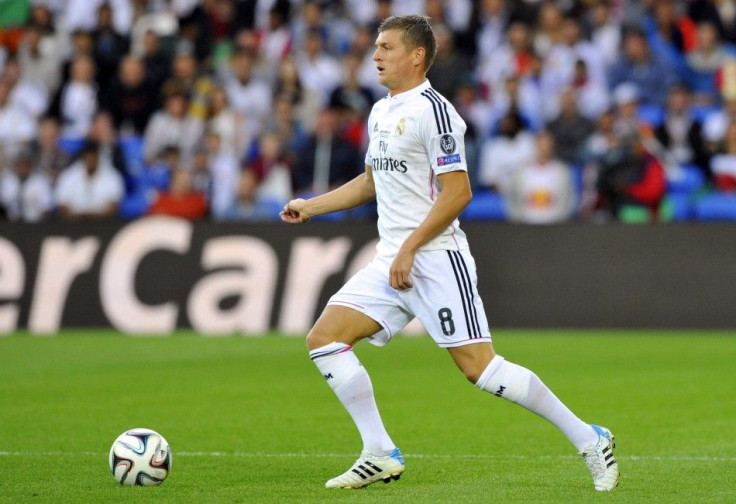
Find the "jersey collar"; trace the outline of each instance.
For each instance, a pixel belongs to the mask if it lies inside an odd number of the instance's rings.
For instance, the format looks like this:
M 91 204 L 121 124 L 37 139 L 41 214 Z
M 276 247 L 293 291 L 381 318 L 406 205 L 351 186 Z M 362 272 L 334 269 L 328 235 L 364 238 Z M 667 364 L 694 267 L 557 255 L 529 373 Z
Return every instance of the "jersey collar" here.
M 427 89 L 431 88 L 431 85 L 428 79 L 425 79 L 422 83 L 414 88 L 408 90 L 393 96 L 387 95 L 388 101 L 395 103 L 399 103 L 415 97 Z

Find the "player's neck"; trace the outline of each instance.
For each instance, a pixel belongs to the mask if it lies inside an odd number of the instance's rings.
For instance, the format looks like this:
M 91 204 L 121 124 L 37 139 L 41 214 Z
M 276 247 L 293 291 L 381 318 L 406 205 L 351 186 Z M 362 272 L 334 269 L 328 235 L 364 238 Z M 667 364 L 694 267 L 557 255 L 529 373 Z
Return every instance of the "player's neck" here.
M 403 83 L 401 85 L 389 90 L 389 96 L 394 97 L 400 94 L 411 90 L 423 84 L 427 80 L 426 76 L 422 75 L 411 79 L 409 79 Z

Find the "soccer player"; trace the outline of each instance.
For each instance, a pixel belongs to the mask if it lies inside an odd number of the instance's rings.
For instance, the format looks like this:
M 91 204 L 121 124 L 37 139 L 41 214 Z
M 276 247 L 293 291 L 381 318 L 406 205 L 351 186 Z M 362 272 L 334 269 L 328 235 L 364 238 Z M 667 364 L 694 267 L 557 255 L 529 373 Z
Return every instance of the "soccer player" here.
M 332 298 L 306 338 L 311 358 L 354 421 L 363 440 L 363 451 L 350 470 L 326 482 L 326 488 L 361 488 L 380 480 L 387 482 L 398 479 L 405 469 L 403 456 L 385 429 L 376 404 L 369 375 L 353 352 L 353 346 L 363 338 L 381 347 L 416 316 L 439 346 L 447 348 L 458 367 L 477 388 L 518 404 L 550 421 L 561 430 L 583 457 L 592 474 L 595 490 L 610 491 L 617 485 L 619 470 L 613 455 L 613 436 L 607 428 L 585 423 L 573 414 L 532 371 L 508 361 L 494 352 L 482 301 L 478 295 L 475 263 L 457 218 L 472 197 L 464 152 L 464 133 L 467 127 L 450 103 L 432 88 L 425 75 L 436 54 L 436 41 L 427 17 L 413 15 L 388 17 L 380 26 L 373 57 L 377 68 L 379 81 L 390 93 L 374 105 L 368 120 L 369 141 L 365 172 L 331 192 L 306 200 L 297 198 L 286 204 L 281 214 L 282 221 L 301 224 L 316 216 L 351 208 L 376 199 L 377 203 L 379 238 L 376 257 L 369 265 L 350 279 Z

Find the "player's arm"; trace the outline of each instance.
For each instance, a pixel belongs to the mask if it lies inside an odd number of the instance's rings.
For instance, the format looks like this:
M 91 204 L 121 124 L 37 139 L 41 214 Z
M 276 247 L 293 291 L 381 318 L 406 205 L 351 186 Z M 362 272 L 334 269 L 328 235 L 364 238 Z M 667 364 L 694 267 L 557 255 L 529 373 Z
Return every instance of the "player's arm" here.
M 316 216 L 353 208 L 374 200 L 376 196 L 371 165 L 365 165 L 365 172 L 341 186 L 327 193 L 305 200 L 300 198 L 292 200 L 286 204 L 280 214 L 282 220 L 289 223 L 303 223 Z
M 407 237 L 397 255 L 390 269 L 390 283 L 393 288 L 404 290 L 413 286 L 409 276 L 416 252 L 424 245 L 443 231 L 457 218 L 473 197 L 467 172 L 463 170 L 459 170 L 437 175 L 442 188 L 434 204 L 424 221 Z

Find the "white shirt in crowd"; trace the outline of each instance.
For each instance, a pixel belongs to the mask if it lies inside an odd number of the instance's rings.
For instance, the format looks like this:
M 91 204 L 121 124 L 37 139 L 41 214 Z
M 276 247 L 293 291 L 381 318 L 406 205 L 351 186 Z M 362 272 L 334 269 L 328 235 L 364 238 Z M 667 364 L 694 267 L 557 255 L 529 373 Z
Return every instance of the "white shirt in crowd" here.
M 122 177 L 111 165 L 101 162 L 93 176 L 89 178 L 83 160 L 79 160 L 62 172 L 58 180 L 55 195 L 57 205 L 67 206 L 73 214 L 95 213 L 104 211 L 113 203 L 118 203 L 124 195 L 124 183 Z
M 259 131 L 266 117 L 271 113 L 272 107 L 272 91 L 268 85 L 259 79 L 251 77 L 245 84 L 235 77 L 231 76 L 226 81 L 225 88 L 231 109 L 241 115 L 246 121 L 248 130 L 253 131 Z
M 309 58 L 304 52 L 296 60 L 299 76 L 304 87 L 319 93 L 321 102 L 324 106 L 328 103 L 330 92 L 340 85 L 343 72 L 340 63 L 333 57 L 325 53 L 320 54 L 314 58 Z M 375 80 L 375 64 L 374 62 L 373 75 Z
M 0 151 L 10 158 L 13 157 L 24 143 L 32 140 L 36 133 L 37 127 L 36 123 L 31 115 L 15 106 L 7 102 L 6 105 L 0 107 Z
M 537 163 L 525 166 L 518 170 L 511 180 L 506 197 L 508 202 L 509 216 L 512 221 L 533 224 L 548 224 L 567 221 L 571 216 L 574 210 L 575 202 L 574 187 L 571 175 L 567 166 L 557 160 L 553 160 L 541 165 Z
M 513 138 L 500 136 L 485 140 L 481 146 L 479 161 L 479 182 L 485 186 L 493 186 L 502 192 L 506 192 L 515 173 L 523 166 L 533 163 L 536 155 L 536 149 L 534 136 L 528 132 L 522 131 Z
M 47 177 L 37 172 L 31 174 L 23 182 L 14 171 L 6 170 L 0 173 L 0 205 L 4 207 L 11 221 L 38 222 L 53 208 L 53 195 L 51 185 Z
M 152 160 L 161 154 L 166 147 L 174 146 L 180 149 L 180 155 L 183 163 L 187 164 L 203 133 L 204 126 L 201 120 L 188 116 L 177 118 L 163 111 L 158 111 L 151 118 L 144 133 L 144 155 L 147 160 Z
M 714 155 L 710 162 L 711 170 L 714 176 L 727 176 L 736 179 L 736 155 L 732 154 L 724 154 L 726 153 Z
M 92 123 L 93 117 L 97 109 L 97 91 L 93 85 L 86 83 L 71 81 L 64 89 L 62 93 L 61 104 L 61 114 L 63 124 L 61 134 L 62 138 L 81 139 L 85 138 Z

